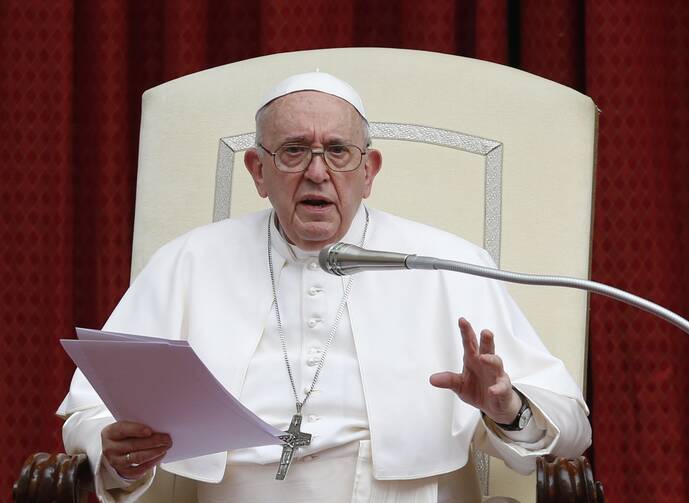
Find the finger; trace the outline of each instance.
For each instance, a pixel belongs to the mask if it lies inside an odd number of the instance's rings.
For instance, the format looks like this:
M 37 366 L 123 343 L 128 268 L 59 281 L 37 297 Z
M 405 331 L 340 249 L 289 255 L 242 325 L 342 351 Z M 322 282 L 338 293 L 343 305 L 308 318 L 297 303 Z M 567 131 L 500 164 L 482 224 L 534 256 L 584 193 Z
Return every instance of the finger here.
M 485 366 L 489 368 L 496 376 L 500 376 L 504 373 L 504 369 L 502 359 L 498 355 L 492 354 L 482 354 L 479 358 L 480 362 Z
M 479 354 L 495 354 L 494 334 L 489 330 L 482 330 L 480 336 L 480 341 Z
M 152 449 L 162 448 L 169 449 L 172 445 L 171 437 L 167 434 L 159 433 L 155 433 L 150 437 L 143 439 L 129 439 L 126 443 L 129 447 L 126 448 L 124 452 L 135 452 Z
M 149 437 L 153 434 L 153 430 L 149 427 L 143 424 L 125 421 L 118 421 L 105 427 L 102 432 L 103 437 L 114 441 L 127 439 L 128 438 L 144 438 Z
M 131 452 L 119 455 L 118 458 L 120 461 L 119 466 L 125 467 L 130 466 L 138 467 L 164 455 L 168 451 L 168 447 L 158 447 L 156 448 L 148 449 Z
M 103 443 L 104 449 L 110 450 L 116 453 L 123 453 L 136 451 L 159 447 L 165 447 L 169 448 L 172 444 L 171 438 L 168 434 L 162 433 L 155 433 L 150 436 L 145 438 L 139 438 L 131 437 L 124 440 L 111 441 L 111 440 Z
M 460 393 L 464 382 L 464 378 L 462 374 L 451 372 L 441 372 L 431 375 L 429 379 L 431 385 L 439 388 L 450 389 L 458 393 Z
M 156 457 L 143 464 L 136 466 L 129 466 L 118 468 L 117 471 L 122 477 L 129 479 L 138 479 L 146 475 L 147 472 L 162 461 L 164 454 Z
M 485 386 L 491 385 L 496 382 L 501 378 L 506 375 L 504 371 L 502 360 L 499 356 L 491 354 L 484 354 L 479 357 L 480 364 L 486 378 L 494 382 L 485 382 Z
M 121 466 L 124 464 L 130 464 L 130 462 L 124 463 L 121 459 L 129 453 L 131 458 L 132 454 L 139 451 L 143 451 L 153 449 L 163 448 L 167 450 L 172 446 L 172 440 L 168 434 L 160 433 L 156 433 L 146 438 L 129 438 L 125 440 L 117 441 L 103 441 L 103 453 L 109 462 L 114 466 Z
M 474 357 L 478 355 L 477 337 L 470 323 L 464 318 L 459 318 L 459 322 L 458 322 L 462 338 L 463 347 L 465 352 L 468 356 Z

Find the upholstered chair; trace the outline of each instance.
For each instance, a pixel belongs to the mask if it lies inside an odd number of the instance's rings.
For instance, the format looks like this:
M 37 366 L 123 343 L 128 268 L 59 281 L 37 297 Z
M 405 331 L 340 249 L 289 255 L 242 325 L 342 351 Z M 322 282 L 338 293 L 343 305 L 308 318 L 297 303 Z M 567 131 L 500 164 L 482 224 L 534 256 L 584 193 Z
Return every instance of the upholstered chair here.
M 266 207 L 267 202 L 256 195 L 252 181 L 243 166 L 243 151 L 254 145 L 254 112 L 265 87 L 291 74 L 319 70 L 329 72 L 351 83 L 360 93 L 367 107 L 374 147 L 382 151 L 384 162 L 368 205 L 453 232 L 485 248 L 502 269 L 588 278 L 596 135 L 597 109 L 591 99 L 569 88 L 513 68 L 467 58 L 418 51 L 374 48 L 347 48 L 279 54 L 239 62 L 188 75 L 146 91 L 143 101 L 132 266 L 134 278 L 154 251 L 164 243 L 194 227 Z M 561 359 L 580 386 L 585 389 L 588 296 L 580 291 L 512 285 L 507 287 L 551 352 Z M 594 482 L 586 460 L 539 460 L 538 485 L 535 476 L 524 477 L 508 470 L 502 462 L 476 452 L 479 489 L 484 496 L 509 496 L 523 503 L 570 501 L 602 502 L 602 491 Z M 40 455 L 26 464 L 16 489 L 16 501 L 70 501 L 89 482 L 82 458 Z M 189 501 L 194 498 L 194 484 L 159 470 L 158 479 L 145 501 Z M 61 499 L 32 499 L 31 491 L 48 492 L 62 489 Z M 58 474 L 73 485 L 58 488 Z

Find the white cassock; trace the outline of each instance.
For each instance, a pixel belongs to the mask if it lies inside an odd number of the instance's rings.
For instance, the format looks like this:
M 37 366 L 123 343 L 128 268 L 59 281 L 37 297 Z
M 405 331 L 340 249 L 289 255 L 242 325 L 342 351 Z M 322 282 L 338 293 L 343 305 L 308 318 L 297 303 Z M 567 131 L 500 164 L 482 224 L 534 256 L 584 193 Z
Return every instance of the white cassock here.
M 474 501 L 455 497 L 457 481 L 473 481 L 459 469 L 467 465 L 471 442 L 523 474 L 534 470 L 536 457 L 546 454 L 576 456 L 590 444 L 590 430 L 581 393 L 559 360 L 550 355 L 502 285 L 494 281 L 443 271 L 397 271 L 356 274 L 345 314 L 337 330 L 316 390 L 305 407 L 303 430 L 313 435 L 311 446 L 300 448 L 285 482 L 272 480 L 282 448 L 274 446 L 220 453 L 163 465 L 164 470 L 200 481 L 199 496 L 201 501 L 287 501 L 412 501 Z M 198 228 L 160 248 L 134 282 L 104 327 L 112 331 L 188 340 L 203 361 L 225 387 L 264 420 L 285 430 L 296 408 L 279 343 L 267 259 L 267 229 L 270 213 L 266 211 Z M 309 387 L 347 280 L 329 275 L 318 268 L 316 255 L 291 248 L 273 227 L 273 261 L 278 283 L 280 308 L 298 393 Z M 436 371 L 461 369 L 462 347 L 456 319 L 461 314 L 478 329 L 489 328 L 495 333 L 495 346 L 513 383 L 530 401 L 534 415 L 528 431 L 508 436 L 498 428 L 481 420 L 479 411 L 458 399 L 452 392 L 431 387 L 427 378 Z M 100 430 L 113 419 L 79 371 L 58 413 L 68 417 L 63 432 L 67 452 L 86 452 L 96 472 L 96 490 L 105 501 L 130 501 L 146 489 L 147 480 L 127 490 L 105 491 L 110 476 L 100 468 Z M 448 233 L 370 209 L 366 247 L 429 255 L 493 267 L 486 251 Z M 367 212 L 361 206 L 344 241 L 359 244 Z

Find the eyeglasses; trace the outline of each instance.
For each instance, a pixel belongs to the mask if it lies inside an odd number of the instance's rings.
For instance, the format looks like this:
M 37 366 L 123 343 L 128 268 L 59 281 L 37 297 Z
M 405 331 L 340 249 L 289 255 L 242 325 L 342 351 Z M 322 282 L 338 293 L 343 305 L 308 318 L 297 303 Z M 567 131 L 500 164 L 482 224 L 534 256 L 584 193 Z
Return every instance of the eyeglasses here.
M 286 144 L 280 147 L 273 153 L 260 143 L 258 146 L 273 157 L 274 163 L 277 169 L 284 172 L 296 173 L 306 170 L 310 164 L 314 156 L 321 155 L 328 169 L 338 172 L 344 172 L 356 170 L 361 164 L 363 158 L 366 152 L 355 145 L 348 144 L 344 145 L 330 145 L 322 149 L 313 149 L 309 146 L 297 144 Z

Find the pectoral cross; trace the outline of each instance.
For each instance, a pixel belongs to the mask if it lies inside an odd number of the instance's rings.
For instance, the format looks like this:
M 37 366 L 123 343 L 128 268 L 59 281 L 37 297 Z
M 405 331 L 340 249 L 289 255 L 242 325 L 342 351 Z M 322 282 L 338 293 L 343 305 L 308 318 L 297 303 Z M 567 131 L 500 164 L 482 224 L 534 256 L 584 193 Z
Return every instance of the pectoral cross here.
M 285 435 L 279 436 L 286 443 L 283 448 L 278 470 L 276 476 L 276 480 L 284 480 L 291 463 L 295 450 L 301 447 L 310 445 L 311 439 L 311 434 L 305 433 L 300 431 L 302 419 L 301 414 L 295 414 L 292 419 L 291 423 Z

